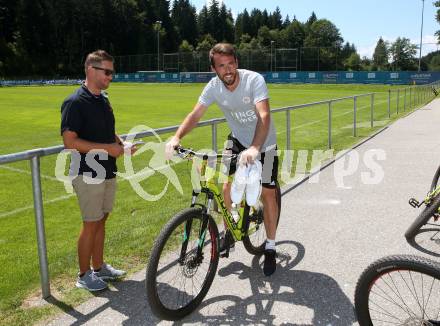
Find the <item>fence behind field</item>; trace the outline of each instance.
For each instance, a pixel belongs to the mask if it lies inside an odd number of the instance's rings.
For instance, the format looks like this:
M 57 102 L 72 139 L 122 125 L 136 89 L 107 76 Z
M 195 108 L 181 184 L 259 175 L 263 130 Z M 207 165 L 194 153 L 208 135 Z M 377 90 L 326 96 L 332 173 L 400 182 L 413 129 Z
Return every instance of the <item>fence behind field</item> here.
M 290 48 L 279 48 L 271 46 L 266 48 L 240 49 L 237 50 L 237 55 L 240 67 L 247 69 L 261 72 L 264 71 L 274 72 L 289 71 L 340 71 L 347 69 L 346 61 L 347 57 L 336 47 L 312 47 Z M 141 71 L 188 72 L 188 71 L 201 72 L 210 70 L 209 55 L 209 51 L 182 51 L 171 53 L 156 53 L 115 56 L 115 65 L 118 71 L 129 73 Z M 391 66 L 391 70 L 396 69 Z
M 378 84 L 401 85 L 420 85 L 433 83 L 440 79 L 440 72 L 413 72 L 403 71 L 395 72 L 383 71 L 379 72 L 349 71 L 329 71 L 325 72 L 319 71 L 310 71 L 294 72 L 290 71 L 274 72 L 261 72 L 267 83 L 304 83 L 327 84 Z M 118 73 L 113 76 L 113 81 L 118 82 L 177 83 L 206 83 L 216 75 L 212 72 L 179 72 L 149 71 L 143 70 L 132 73 Z M 24 80 L 0 80 L 0 86 L 17 86 L 70 85 L 79 84 L 83 81 L 80 79 L 32 80 L 26 79 Z
M 424 73 L 402 71 L 400 72 L 349 72 L 345 71 L 337 72 L 319 72 L 315 71 L 299 72 L 283 71 L 285 72 L 263 72 L 262 75 L 268 83 L 299 83 L 332 84 L 379 84 L 402 85 L 419 85 L 433 83 L 440 79 L 440 72 L 422 72 Z M 114 76 L 114 81 L 119 82 L 139 82 L 186 83 L 207 83 L 215 74 L 211 72 L 171 72 L 173 73 L 150 71 L 139 71 L 135 73 L 119 73 Z
M 50 297 L 50 288 L 45 233 L 43 203 L 42 199 L 40 165 L 40 158 L 45 156 L 57 154 L 63 150 L 64 146 L 54 146 L 52 147 L 35 149 L 28 151 L 4 155 L 0 155 L 0 164 L 5 164 L 29 159 L 31 168 L 35 220 L 36 224 L 37 242 L 39 259 L 42 294 L 43 298 Z M 327 115 L 328 123 L 327 138 L 326 142 L 329 149 L 333 147 L 332 134 L 332 118 L 333 106 L 337 103 L 343 101 L 347 101 L 351 102 L 353 117 L 352 133 L 355 138 L 358 130 L 357 121 L 357 115 L 359 110 L 358 103 L 361 99 L 366 107 L 370 109 L 369 116 L 370 128 L 374 127 L 375 109 L 378 105 L 375 99 L 376 93 L 368 93 L 316 102 L 273 109 L 270 111 L 274 114 L 280 114 L 284 111 L 285 117 L 286 139 L 285 150 L 291 150 L 293 125 L 291 115 L 293 111 L 301 109 L 314 107 L 323 105 L 328 107 Z M 436 89 L 440 88 L 440 83 L 428 84 L 430 85 L 415 86 L 394 90 L 389 90 L 387 98 L 387 114 L 389 118 L 394 114 L 415 108 L 435 97 L 436 93 Z M 218 145 L 217 141 L 219 124 L 226 122 L 226 118 L 217 118 L 197 123 L 197 127 L 211 126 L 211 144 L 214 151 L 218 151 Z M 154 136 L 154 133 L 163 134 L 175 132 L 179 126 L 178 125 L 137 133 L 134 138 L 141 138 Z

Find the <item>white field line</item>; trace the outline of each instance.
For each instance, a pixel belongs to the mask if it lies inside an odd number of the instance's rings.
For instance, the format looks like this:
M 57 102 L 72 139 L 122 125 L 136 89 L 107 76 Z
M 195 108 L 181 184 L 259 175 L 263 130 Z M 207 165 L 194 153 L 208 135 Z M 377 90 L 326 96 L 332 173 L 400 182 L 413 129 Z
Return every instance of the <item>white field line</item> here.
M 26 211 L 34 208 L 33 204 L 28 206 L 22 207 L 17 209 L 2 213 L 0 213 L 0 219 Z M 154 170 L 147 170 L 146 172 L 138 174 L 134 174 L 134 175 L 127 178 L 117 178 L 117 182 L 124 181 L 128 181 L 133 178 L 139 178 L 145 176 L 149 176 L 153 174 Z M 43 206 L 46 204 L 54 203 L 59 201 L 66 200 L 70 198 L 76 194 L 68 194 L 48 200 L 43 202 Z M 0 166 L 7 169 L 15 172 L 27 174 L 31 174 L 30 172 L 25 170 L 14 168 L 4 166 Z M 42 177 L 59 182 L 61 181 L 56 178 L 48 176 L 42 176 Z M 166 168 L 168 165 L 163 165 L 155 170 L 160 170 Z M 172 166 L 176 164 L 184 162 L 184 161 L 180 162 L 174 162 L 170 165 Z
M 15 168 L 3 165 L 0 165 L 0 169 L 1 168 L 15 172 L 31 175 L 32 173 L 29 171 L 23 169 Z M 58 181 L 59 180 L 54 177 L 49 176 L 41 174 L 40 173 L 41 178 L 42 178 L 54 181 Z
M 321 120 L 317 120 L 299 125 L 292 128 L 293 130 L 302 128 L 308 126 L 320 123 L 321 122 L 327 121 L 329 119 L 319 119 Z M 339 114 L 336 115 L 332 114 L 332 118 L 334 117 L 338 117 L 353 113 L 353 111 L 349 111 Z M 369 106 L 371 105 L 364 105 L 366 106 L 357 107 L 357 110 L 360 110 L 371 107 Z M 277 134 L 280 134 L 286 132 L 286 129 L 281 130 L 277 131 Z M 384 101 L 380 101 L 374 102 L 378 104 L 379 104 L 387 102 L 387 100 L 382 100 Z
M 2 213 L 0 214 L 0 218 L 2 218 L 19 213 L 23 212 L 27 210 L 32 209 L 34 208 L 33 204 L 32 206 L 27 206 L 17 209 L 8 212 Z M 56 202 L 64 200 L 76 195 L 72 194 L 68 194 L 70 195 L 66 195 L 49 200 L 45 201 L 44 204 L 47 204 Z

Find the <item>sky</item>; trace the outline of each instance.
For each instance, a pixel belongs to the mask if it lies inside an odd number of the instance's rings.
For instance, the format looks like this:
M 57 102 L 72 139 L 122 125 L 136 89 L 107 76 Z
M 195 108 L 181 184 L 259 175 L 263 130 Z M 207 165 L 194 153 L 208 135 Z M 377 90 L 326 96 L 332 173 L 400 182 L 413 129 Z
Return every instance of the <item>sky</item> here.
M 410 39 L 411 43 L 419 45 L 420 41 L 422 17 L 422 0 L 371 0 L 367 1 L 353 0 L 280 0 L 276 1 L 260 0 L 223 0 L 227 8 L 232 10 L 234 18 L 246 8 L 249 12 L 254 8 L 271 12 L 278 6 L 284 18 L 288 15 L 291 20 L 295 17 L 301 22 L 305 22 L 314 11 L 318 19 L 327 19 L 334 23 L 339 30 L 344 42 L 354 43 L 359 54 L 371 58 L 377 42 L 380 37 L 387 41 L 393 42 L 398 37 L 404 37 Z M 433 5 L 434 0 L 424 0 L 422 55 L 439 49 L 435 32 L 440 29 L 440 25 L 435 18 L 437 8 Z M 208 0 L 191 0 L 198 12 Z

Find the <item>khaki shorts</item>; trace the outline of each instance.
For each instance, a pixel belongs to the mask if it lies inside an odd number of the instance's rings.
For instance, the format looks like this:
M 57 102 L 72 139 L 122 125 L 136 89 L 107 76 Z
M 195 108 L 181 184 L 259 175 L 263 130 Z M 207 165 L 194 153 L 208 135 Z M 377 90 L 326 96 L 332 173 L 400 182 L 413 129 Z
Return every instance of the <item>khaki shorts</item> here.
M 83 176 L 79 174 L 72 182 L 73 187 L 77 195 L 78 200 L 83 221 L 98 221 L 102 219 L 106 213 L 111 213 L 115 197 L 116 187 L 116 178 L 102 180 L 103 182 L 96 184 L 87 183 L 83 180 Z

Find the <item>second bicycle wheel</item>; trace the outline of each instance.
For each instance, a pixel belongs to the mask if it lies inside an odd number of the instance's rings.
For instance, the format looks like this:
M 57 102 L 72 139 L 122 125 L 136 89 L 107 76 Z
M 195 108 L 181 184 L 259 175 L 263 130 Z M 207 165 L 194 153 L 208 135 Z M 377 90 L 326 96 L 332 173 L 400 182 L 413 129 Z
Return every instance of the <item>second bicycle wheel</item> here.
M 434 213 L 437 213 L 440 206 L 440 194 L 437 195 L 437 196 L 433 198 L 431 203 L 430 205 L 425 207 L 424 209 L 414 221 L 410 226 L 405 233 L 405 236 L 408 241 L 413 241 L 413 240 L 419 231 L 421 227 L 428 223 L 429 220 L 434 217 Z
M 207 293 L 215 276 L 219 259 L 217 247 L 218 235 L 218 229 L 212 217 L 204 216 L 201 208 L 189 208 L 174 216 L 165 226 L 154 243 L 146 273 L 147 296 L 152 310 L 158 317 L 168 320 L 178 320 L 195 310 Z M 201 254 L 197 254 L 199 243 L 203 243 Z
M 266 238 L 266 233 L 264 223 L 263 205 L 261 203 L 256 209 L 252 208 L 246 222 L 245 228 L 248 235 L 244 236 L 242 241 L 245 248 L 250 254 L 256 255 L 260 255 L 264 253 Z M 278 210 L 277 223 L 277 227 L 279 222 L 281 206 L 281 193 L 280 188 L 277 182 L 276 189 L 276 198 Z
M 407 255 L 385 257 L 373 263 L 363 272 L 358 281 L 355 292 L 355 308 L 359 324 L 363 326 L 400 325 L 418 325 L 423 326 L 440 325 L 440 264 L 425 258 Z

